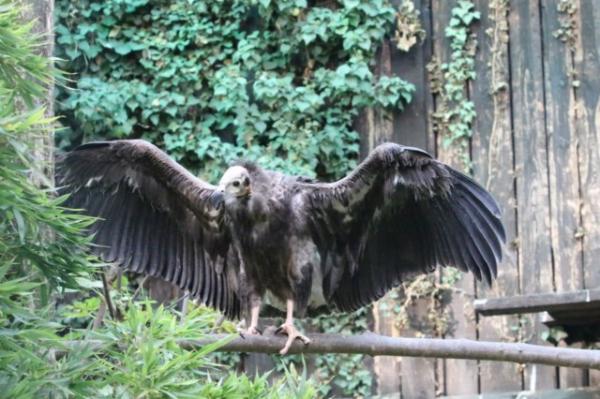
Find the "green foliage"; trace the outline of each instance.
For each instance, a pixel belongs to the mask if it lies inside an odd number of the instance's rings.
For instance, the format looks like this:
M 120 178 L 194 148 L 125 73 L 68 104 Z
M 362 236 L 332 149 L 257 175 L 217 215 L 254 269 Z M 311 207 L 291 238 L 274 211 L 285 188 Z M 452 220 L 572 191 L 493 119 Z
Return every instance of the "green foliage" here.
M 57 55 L 67 61 L 62 66 L 72 73 L 74 90 L 64 89 L 59 92 L 57 106 L 67 128 L 58 135 L 59 146 L 67 148 L 84 140 L 99 138 L 143 137 L 159 145 L 177 160 L 211 180 L 216 180 L 227 163 L 241 157 L 256 161 L 265 167 L 290 173 L 325 178 L 338 178 L 354 166 L 358 155 L 358 133 L 352 129 L 353 120 L 364 106 L 400 109 L 411 100 L 414 86 L 396 77 L 375 78 L 369 66 L 379 43 L 394 30 L 395 10 L 387 0 L 323 2 L 309 7 L 306 1 L 230 0 L 203 2 L 142 0 L 125 2 L 117 0 L 72 2 L 57 0 Z M 317 358 L 321 394 L 330 393 L 330 382 L 345 395 L 370 395 L 371 378 L 362 366 L 362 357 L 329 355 Z M 341 315 L 316 321 L 318 331 L 327 331 L 326 321 L 352 332 L 365 324 L 367 309 L 351 316 Z M 411 26 L 419 36 L 416 18 L 411 18 Z
M 315 368 L 313 376 L 320 396 L 367 397 L 372 396 L 372 375 L 365 363 L 365 356 L 359 355 L 322 354 L 324 355 L 306 356 L 307 361 Z M 335 334 L 356 334 L 368 331 L 367 318 L 371 310 L 370 305 L 352 313 L 346 313 L 322 315 L 306 321 L 305 326 L 306 330 Z M 291 364 L 299 367 L 304 365 L 305 357 L 301 355 L 293 355 L 282 358 L 278 356 L 274 357 L 278 372 L 284 369 Z
M 55 73 L 49 66 L 48 60 L 42 57 L 36 56 L 33 51 L 38 45 L 38 37 L 32 33 L 33 22 L 25 23 L 19 20 L 19 8 L 14 6 L 10 0 L 0 0 L 0 50 L 2 57 L 0 64 L 0 98 L 5 112 L 19 100 L 23 101 L 29 106 L 33 106 L 33 99 L 41 96 L 44 92 L 44 85 L 50 81 Z
M 225 164 L 239 157 L 257 161 L 263 166 L 291 173 L 330 178 L 340 176 L 354 166 L 358 152 L 358 135 L 352 128 L 353 119 L 363 107 L 372 106 L 401 109 L 411 98 L 414 86 L 396 77 L 375 78 L 369 67 L 377 46 L 394 27 L 395 10 L 387 0 L 326 2 L 309 8 L 305 0 L 267 1 L 224 0 L 211 2 L 141 0 L 124 2 L 119 0 L 74 2 L 59 0 L 56 4 L 57 18 L 56 31 L 57 55 L 67 61 L 62 65 L 72 74 L 74 90 L 61 90 L 58 96 L 58 110 L 65 115 L 64 124 L 68 127 L 58 137 L 63 148 L 91 138 L 143 137 L 159 145 L 188 167 L 200 171 L 204 177 L 214 180 L 220 175 Z
M 385 296 L 379 303 L 379 311 L 394 317 L 396 328 L 401 331 L 407 329 L 415 330 L 416 336 L 429 337 L 441 337 L 452 332 L 452 321 L 453 317 L 449 306 L 452 294 L 467 295 L 464 291 L 457 289 L 456 285 L 462 277 L 463 273 L 454 267 L 446 267 L 440 270 L 439 280 L 436 274 L 421 275 L 411 280 L 404 282 Z M 416 313 L 412 310 L 418 302 L 426 307 L 426 311 Z
M 333 391 L 339 391 L 343 397 L 355 396 L 369 397 L 372 393 L 372 376 L 365 364 L 365 357 L 361 355 L 347 355 L 325 354 L 316 357 L 317 377 L 321 381 L 330 383 L 319 385 L 320 393 L 324 396 Z M 368 330 L 367 318 L 372 307 L 368 306 L 350 314 L 338 314 L 333 316 L 321 316 L 310 322 L 326 333 L 343 333 L 350 334 L 363 333 Z
M 109 321 L 106 328 L 87 336 L 103 342 L 97 350 L 99 356 L 95 363 L 95 369 L 90 371 L 90 378 L 102 385 L 97 392 L 103 397 L 160 398 L 164 397 L 183 398 L 205 397 L 206 381 L 211 381 L 211 375 L 221 377 L 216 365 L 211 364 L 207 355 L 224 343 L 222 342 L 192 350 L 183 349 L 176 341 L 198 339 L 205 335 L 215 316 L 214 312 L 208 311 L 204 308 L 194 308 L 181 321 L 173 312 L 160 307 L 153 309 L 150 302 L 129 306 L 123 321 Z M 219 380 L 211 384 L 213 393 L 226 392 L 229 388 L 227 383 L 237 382 L 248 389 L 253 389 L 258 393 L 268 390 L 268 386 L 251 381 L 231 375 L 223 383 Z
M 41 170 L 44 166 L 32 156 L 34 152 L 30 143 L 37 138 L 36 133 L 47 129 L 51 121 L 43 117 L 44 109 L 33 109 L 34 100 L 44 91 L 44 87 L 55 73 L 48 60 L 33 53 L 39 40 L 31 31 L 31 24 L 23 24 L 20 18 L 21 9 L 10 1 L 0 0 L 0 331 L 0 384 L 2 397 L 33 397 L 45 389 L 64 388 L 64 375 L 80 376 L 85 366 L 67 361 L 52 363 L 48 357 L 50 349 L 59 339 L 57 332 L 58 325 L 48 319 L 49 297 L 56 288 L 77 287 L 77 280 L 87 275 L 93 265 L 82 251 L 89 241 L 77 233 L 90 224 L 90 219 L 65 213 L 60 206 L 62 199 L 51 199 L 46 191 L 34 186 L 30 180 L 31 176 L 42 176 Z
M 540 335 L 541 339 L 553 345 L 557 345 L 568 338 L 568 334 L 564 330 L 562 327 L 554 327 L 543 330 Z
M 475 117 L 474 103 L 468 98 L 466 88 L 469 80 L 475 79 L 475 64 L 474 60 L 476 43 L 470 32 L 470 25 L 480 19 L 480 13 L 475 10 L 472 0 L 459 0 L 456 6 L 452 9 L 451 18 L 445 30 L 445 35 L 450 41 L 450 52 L 449 62 L 440 64 L 435 58 L 428 66 L 431 78 L 431 84 L 432 92 L 438 96 L 438 109 L 433 115 L 434 129 L 442 135 L 442 145 L 446 148 L 454 145 L 460 148 L 460 155 L 467 168 L 469 168 L 468 139 L 472 133 L 471 127 Z
M 56 299 L 61 291 L 80 291 L 93 285 L 88 276 L 99 265 L 83 251 L 90 241 L 82 233 L 93 220 L 60 207 L 64 198 L 53 198 L 51 189 L 34 186 L 31 178 L 50 187 L 50 181 L 41 179 L 43 167 L 35 156 L 40 150 L 40 136 L 50 130 L 52 121 L 44 118 L 44 109 L 33 107 L 55 72 L 48 60 L 34 54 L 40 39 L 31 33 L 31 26 L 22 24 L 20 3 L 0 0 L 0 162 L 0 388 L 0 398 L 69 398 L 102 397 L 135 398 L 192 397 L 311 398 L 315 396 L 311 381 L 291 369 L 279 383 L 269 386 L 264 376 L 251 380 L 216 369 L 207 356 L 217 345 L 208 346 L 194 351 L 183 350 L 175 340 L 202 336 L 211 328 L 215 313 L 196 309 L 182 320 L 175 314 L 162 308 L 154 309 L 147 303 L 128 303 L 123 322 L 110 321 L 103 329 L 92 332 L 65 322 L 77 318 L 78 323 L 87 325 L 100 302 L 95 295 L 69 307 L 58 307 Z
M 35 270 L 50 285 L 46 288 L 77 286 L 76 278 L 89 266 L 88 257 L 81 255 L 89 240 L 75 234 L 90 224 L 93 220 L 66 212 L 59 205 L 65 198 L 49 198 L 47 193 L 37 188 L 29 181 L 27 171 L 31 171 L 34 167 L 33 161 L 30 157 L 32 152 L 21 136 L 48 122 L 43 117 L 43 109 L 14 116 L 8 115 L 0 118 L 0 261 L 1 265 L 10 265 L 12 269 Z M 48 232 L 52 232 L 52 240 L 44 239 Z
M 313 383 L 309 380 L 305 373 L 299 374 L 293 365 L 289 369 L 284 369 L 284 378 L 278 379 L 274 384 L 270 385 L 267 380 L 268 374 L 251 379 L 244 375 L 239 376 L 229 375 L 226 379 L 216 382 L 210 381 L 203 386 L 198 397 L 212 399 L 228 399 L 232 398 L 241 399 L 309 399 L 317 397 L 316 390 Z
M 199 339 L 211 331 L 217 312 L 205 307 L 192 307 L 184 316 L 162 306 L 156 307 L 149 301 L 132 303 L 130 293 L 126 290 L 116 295 L 115 306 L 127 309 L 121 321 L 108 320 L 103 328 L 95 331 L 72 329 L 68 335 L 71 351 L 68 356 L 77 359 L 78 364 L 85 364 L 83 378 L 90 382 L 82 386 L 81 395 L 103 398 L 266 398 L 316 398 L 315 386 L 305 373 L 298 374 L 294 368 L 284 370 L 283 377 L 270 384 L 267 374 L 250 379 L 246 376 L 232 373 L 214 361 L 213 351 L 236 335 L 232 335 L 221 342 L 190 351 L 181 347 L 178 342 Z M 88 299 L 62 308 L 59 315 L 72 317 L 74 309 L 77 316 L 90 320 L 98 313 L 94 302 Z

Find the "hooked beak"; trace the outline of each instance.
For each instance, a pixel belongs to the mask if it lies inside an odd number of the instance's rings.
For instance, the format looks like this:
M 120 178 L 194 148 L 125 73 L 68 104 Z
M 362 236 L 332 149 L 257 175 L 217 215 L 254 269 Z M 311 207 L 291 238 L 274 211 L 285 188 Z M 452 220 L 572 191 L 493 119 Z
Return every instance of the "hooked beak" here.
M 250 197 L 252 193 L 252 191 L 250 187 L 247 187 L 247 189 L 241 193 L 238 197 Z

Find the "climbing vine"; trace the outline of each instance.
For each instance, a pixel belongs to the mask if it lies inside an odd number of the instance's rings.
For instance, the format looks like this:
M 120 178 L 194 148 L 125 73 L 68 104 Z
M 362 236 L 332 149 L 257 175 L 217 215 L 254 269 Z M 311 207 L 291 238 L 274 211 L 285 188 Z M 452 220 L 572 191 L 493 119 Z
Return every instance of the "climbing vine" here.
M 559 14 L 559 28 L 553 32 L 554 37 L 555 37 L 568 45 L 570 50 L 573 51 L 576 43 L 577 35 L 577 22 L 576 18 L 577 10 L 577 5 L 571 0 L 560 0 L 556 6 Z
M 442 269 L 438 275 L 421 275 L 411 280 L 403 282 L 400 286 L 393 290 L 378 302 L 377 310 L 384 318 L 393 317 L 395 330 L 402 331 L 412 330 L 417 337 L 441 337 L 451 333 L 453 325 L 452 321 L 454 317 L 449 306 L 452 294 L 467 295 L 464 291 L 455 287 L 456 283 L 460 280 L 462 273 L 454 268 L 450 267 Z M 464 309 L 464 313 L 473 313 L 473 309 Z M 419 305 L 424 305 L 424 308 L 419 307 L 418 311 L 412 310 Z
M 450 54 L 448 62 L 441 63 L 436 57 L 428 64 L 427 68 L 430 75 L 430 89 L 437 99 L 437 109 L 432 115 L 434 131 L 442 138 L 441 143 L 444 148 L 453 147 L 457 149 L 466 169 L 470 168 L 468 145 L 468 139 L 472 133 L 471 127 L 475 116 L 474 103 L 468 98 L 467 89 L 467 81 L 475 79 L 475 60 L 476 41 L 469 27 L 480 18 L 480 13 L 476 11 L 471 0 L 459 0 L 452 10 L 449 23 L 445 30 L 445 35 L 450 41 Z
M 578 12 L 576 3 L 571 0 L 560 0 L 557 5 L 559 28 L 553 32 L 553 36 L 565 44 L 572 58 L 575 56 L 576 43 L 578 38 L 577 17 L 577 12 Z M 577 77 L 577 73 L 574 67 L 570 66 L 568 73 L 573 88 L 577 89 L 581 83 Z
M 74 2 L 58 0 L 56 29 L 57 55 L 66 61 L 61 66 L 72 74 L 72 86 L 58 92 L 57 111 L 63 115 L 64 130 L 58 135 L 58 144 L 64 148 L 95 138 L 143 137 L 157 144 L 189 168 L 214 181 L 228 162 L 241 157 L 257 161 L 263 166 L 291 173 L 328 178 L 339 177 L 355 165 L 358 154 L 358 134 L 352 127 L 353 118 L 366 106 L 401 109 L 411 100 L 414 86 L 397 77 L 375 77 L 369 67 L 377 46 L 386 36 L 393 34 L 396 11 L 386 0 L 317 1 L 309 7 L 306 0 L 260 1 L 224 0 L 209 2 L 138 0 L 123 2 L 119 0 Z
M 56 109 L 65 128 L 57 134 L 57 144 L 65 150 L 91 139 L 145 138 L 158 145 L 189 169 L 214 182 L 228 163 L 237 158 L 254 160 L 267 168 L 326 179 L 339 177 L 355 166 L 358 156 L 358 134 L 353 128 L 353 120 L 365 106 L 400 110 L 411 100 L 415 87 L 396 76 L 375 77 L 370 68 L 378 45 L 387 37 L 410 46 L 423 38 L 416 10 L 406 2 L 397 10 L 386 0 L 316 0 L 220 0 L 209 2 L 142 0 L 83 0 L 79 2 L 56 0 L 56 53 L 70 78 L 68 87 L 58 89 Z M 325 355 L 314 358 L 316 373 L 322 382 L 322 395 L 328 394 L 331 386 L 344 395 L 371 393 L 371 376 L 364 370 L 362 356 L 345 357 Z M 313 323 L 321 332 L 343 327 L 346 332 L 366 328 L 368 309 L 356 313 L 316 319 Z
M 443 63 L 435 57 L 427 66 L 432 94 L 436 97 L 436 111 L 432 115 L 433 129 L 441 138 L 442 146 L 446 149 L 450 147 L 458 154 L 466 169 L 470 169 L 469 142 L 472 132 L 472 126 L 475 116 L 474 103 L 468 98 L 467 87 L 469 80 L 475 79 L 475 59 L 476 42 L 471 31 L 471 25 L 480 18 L 480 13 L 476 11 L 472 2 L 467 0 L 459 0 L 451 12 L 451 18 L 444 34 L 450 41 L 450 53 L 448 61 Z M 436 275 L 424 275 L 403 283 L 378 303 L 378 310 L 384 315 L 393 315 L 396 327 L 399 331 L 410 329 L 420 336 L 443 336 L 451 332 L 453 316 L 448 306 L 452 294 L 467 295 L 455 286 L 463 274 L 455 268 L 444 268 Z M 415 314 L 411 309 L 418 303 L 424 304 L 425 310 Z M 465 314 L 473 313 L 473 309 L 464 309 Z
M 426 33 L 422 25 L 419 11 L 411 0 L 404 0 L 399 7 L 396 18 L 396 29 L 394 39 L 397 49 L 404 51 L 409 51 L 414 45 L 421 44 L 425 39 Z

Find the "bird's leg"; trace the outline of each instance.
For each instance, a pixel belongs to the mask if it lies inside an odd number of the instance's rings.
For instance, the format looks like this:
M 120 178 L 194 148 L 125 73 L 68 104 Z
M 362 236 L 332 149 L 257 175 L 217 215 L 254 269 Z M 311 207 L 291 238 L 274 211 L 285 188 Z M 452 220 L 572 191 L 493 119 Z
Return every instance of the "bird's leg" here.
M 298 331 L 294 325 L 293 320 L 293 315 L 294 301 L 288 298 L 287 303 L 286 321 L 279 327 L 278 332 L 283 332 L 288 335 L 288 337 L 285 346 L 281 349 L 279 353 L 283 355 L 287 353 L 295 339 L 300 339 L 304 344 L 308 344 L 311 342 L 309 338 L 303 335 Z
M 258 329 L 258 324 L 260 305 L 260 301 L 252 303 L 251 311 L 250 324 L 246 329 L 243 329 L 238 326 L 238 331 L 243 338 L 245 334 L 246 335 L 260 335 L 260 331 Z
M 120 319 L 121 313 L 117 308 L 116 312 L 113 306 L 110 295 L 110 287 L 116 278 L 120 276 L 120 272 L 119 267 L 114 265 L 105 273 L 101 273 L 101 277 L 103 286 L 104 300 L 100 305 L 97 315 L 93 323 L 92 329 L 94 330 L 98 328 L 102 325 L 104 316 L 108 307 L 111 318 L 116 319 Z
M 251 310 L 251 319 L 250 324 L 246 332 L 247 334 L 252 335 L 257 335 L 261 333 L 257 330 L 258 324 L 260 304 L 261 303 L 257 303 L 252 305 Z

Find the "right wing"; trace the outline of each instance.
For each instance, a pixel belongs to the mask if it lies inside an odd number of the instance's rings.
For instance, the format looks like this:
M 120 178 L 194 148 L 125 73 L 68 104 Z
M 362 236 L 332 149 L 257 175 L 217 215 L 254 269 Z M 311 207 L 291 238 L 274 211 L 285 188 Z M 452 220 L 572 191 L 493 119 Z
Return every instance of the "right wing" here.
M 388 143 L 379 146 L 349 175 L 335 183 L 297 183 L 302 188 L 306 206 L 305 212 L 311 222 L 313 236 L 324 262 L 323 278 L 325 298 L 341 310 L 351 311 L 379 299 L 389 290 L 411 275 L 433 271 L 438 266 L 454 266 L 473 273 L 478 280 L 484 280 L 490 284 L 495 277 L 502 254 L 502 246 L 505 241 L 505 232 L 501 222 L 499 206 L 490 193 L 469 177 L 434 159 L 425 150 Z

